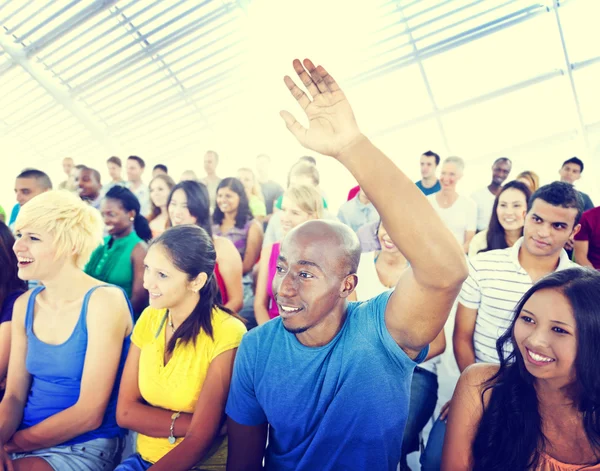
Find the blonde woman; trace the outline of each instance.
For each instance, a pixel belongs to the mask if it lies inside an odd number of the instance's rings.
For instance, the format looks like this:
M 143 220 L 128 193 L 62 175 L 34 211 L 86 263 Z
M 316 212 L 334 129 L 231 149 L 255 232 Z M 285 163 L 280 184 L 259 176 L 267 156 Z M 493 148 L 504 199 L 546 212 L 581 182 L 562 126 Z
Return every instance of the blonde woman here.
M 82 269 L 94 249 L 101 243 L 103 227 L 99 213 L 68 191 L 50 191 L 34 198 L 22 207 L 15 224 L 16 240 L 14 250 L 18 260 L 18 276 L 24 280 L 39 280 L 42 285 L 24 294 L 16 301 L 13 312 L 12 339 L 6 393 L 0 405 L 0 467 L 22 471 L 82 470 L 91 471 L 112 469 L 120 458 L 125 431 L 118 426 L 115 415 L 119 381 L 129 346 L 133 322 L 131 308 L 122 289 L 102 283 L 84 273 Z
M 322 218 L 324 210 L 322 196 L 314 186 L 290 186 L 283 194 L 281 217 L 281 224 L 284 237 L 290 230 L 307 221 Z M 260 325 L 279 315 L 278 307 L 273 297 L 272 284 L 275 274 L 277 261 L 280 249 L 280 241 L 264 247 L 260 258 L 254 305 L 256 321 Z
M 253 217 L 262 223 L 267 214 L 264 198 L 260 185 L 257 180 L 253 171 L 249 168 L 240 168 L 238 171 L 238 179 L 242 182 L 247 196 L 250 209 Z

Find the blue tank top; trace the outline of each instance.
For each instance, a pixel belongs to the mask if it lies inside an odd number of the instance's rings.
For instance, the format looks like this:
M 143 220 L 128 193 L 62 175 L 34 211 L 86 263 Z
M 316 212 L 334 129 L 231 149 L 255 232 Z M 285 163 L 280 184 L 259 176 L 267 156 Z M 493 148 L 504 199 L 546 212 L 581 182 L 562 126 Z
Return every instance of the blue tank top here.
M 100 285 L 89 290 L 84 297 L 79 319 L 71 335 L 64 343 L 57 345 L 48 344 L 38 339 L 33 332 L 33 324 L 35 297 L 46 288 L 42 285 L 32 292 L 28 302 L 25 323 L 28 342 L 26 360 L 26 368 L 32 379 L 20 429 L 29 428 L 74 405 L 79 398 L 82 377 L 88 341 L 87 322 L 87 310 L 90 296 L 97 288 L 110 285 Z M 123 437 L 126 431 L 118 426 L 116 419 L 116 410 L 119 385 L 130 342 L 130 335 L 124 341 L 119 367 L 115 382 L 102 423 L 99 428 L 81 435 L 61 444 L 65 446 L 84 442 L 98 438 Z M 128 300 L 130 314 L 132 309 Z

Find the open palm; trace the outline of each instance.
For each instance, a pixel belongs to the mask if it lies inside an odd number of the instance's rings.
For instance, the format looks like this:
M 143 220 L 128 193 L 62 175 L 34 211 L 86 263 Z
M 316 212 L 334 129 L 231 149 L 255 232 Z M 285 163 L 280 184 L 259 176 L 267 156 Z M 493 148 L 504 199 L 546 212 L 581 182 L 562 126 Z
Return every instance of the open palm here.
M 337 157 L 341 151 L 362 136 L 348 100 L 333 78 L 321 66 L 317 67 L 309 60 L 305 58 L 304 67 L 298 59 L 293 62 L 294 68 L 302 82 L 312 97 L 312 101 L 294 82 L 291 78 L 286 76 L 284 80 L 288 88 L 305 112 L 309 122 L 308 128 L 303 127 L 290 113 L 282 110 L 281 114 L 288 128 L 303 146 L 309 149 L 322 154 Z

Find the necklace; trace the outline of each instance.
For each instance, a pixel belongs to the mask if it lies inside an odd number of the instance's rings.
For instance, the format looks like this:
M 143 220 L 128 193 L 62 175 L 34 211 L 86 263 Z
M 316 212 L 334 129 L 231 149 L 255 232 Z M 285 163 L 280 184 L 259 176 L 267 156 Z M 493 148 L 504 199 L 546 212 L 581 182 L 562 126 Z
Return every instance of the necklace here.
M 171 329 L 173 334 L 175 333 L 175 330 L 172 318 L 170 311 L 167 311 L 168 317 L 168 324 Z

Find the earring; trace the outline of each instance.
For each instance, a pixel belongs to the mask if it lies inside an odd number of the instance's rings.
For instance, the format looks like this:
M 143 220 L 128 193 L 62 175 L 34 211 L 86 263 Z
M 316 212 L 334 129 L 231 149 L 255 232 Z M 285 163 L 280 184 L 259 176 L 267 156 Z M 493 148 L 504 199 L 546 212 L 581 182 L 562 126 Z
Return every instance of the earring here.
M 132 223 L 133 222 L 135 218 L 134 217 L 130 217 L 129 219 Z

